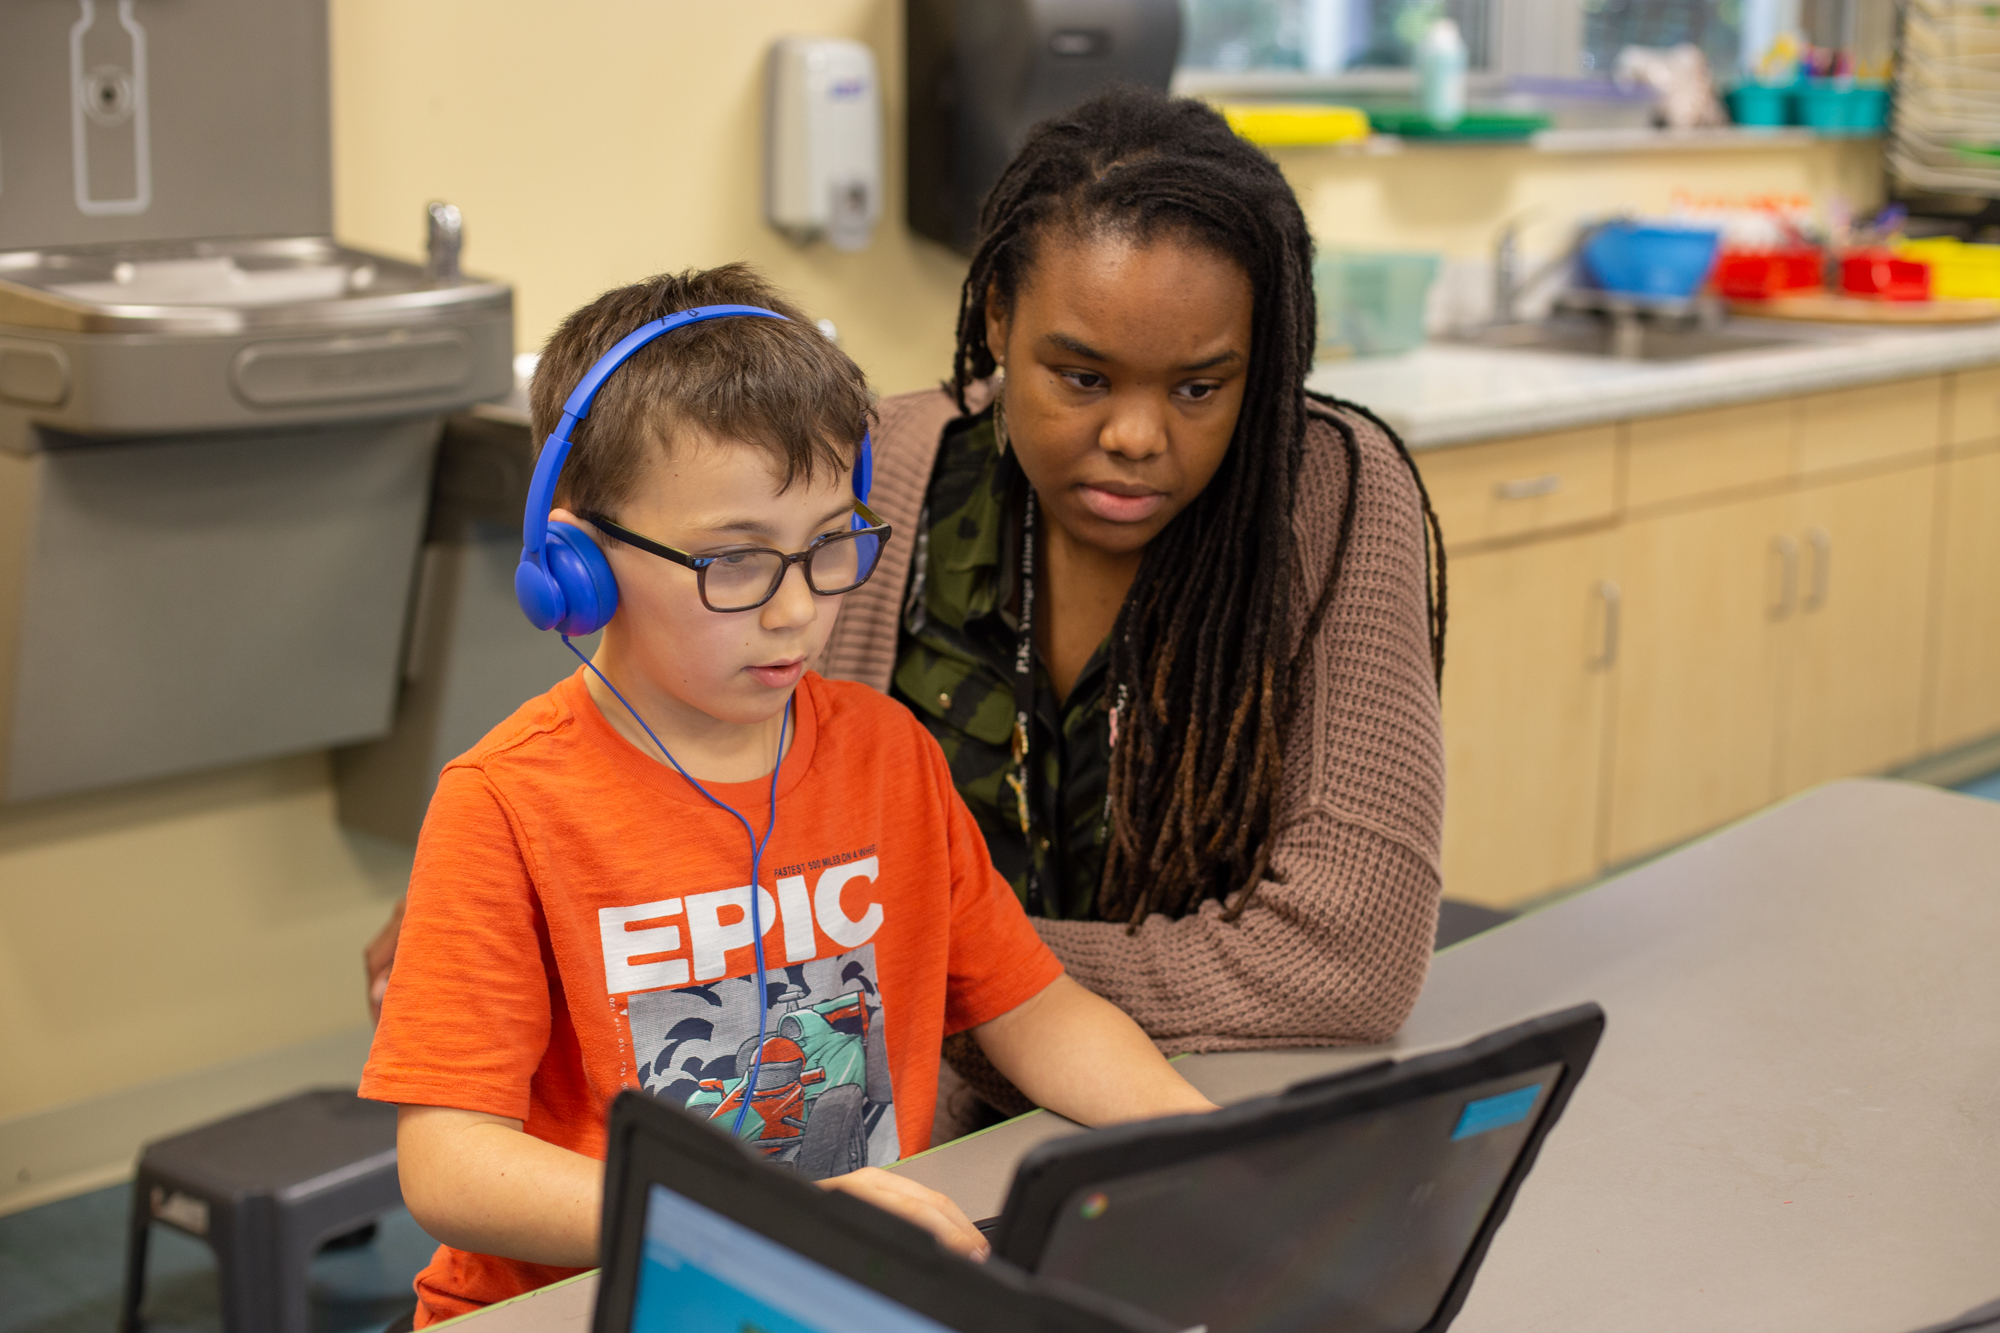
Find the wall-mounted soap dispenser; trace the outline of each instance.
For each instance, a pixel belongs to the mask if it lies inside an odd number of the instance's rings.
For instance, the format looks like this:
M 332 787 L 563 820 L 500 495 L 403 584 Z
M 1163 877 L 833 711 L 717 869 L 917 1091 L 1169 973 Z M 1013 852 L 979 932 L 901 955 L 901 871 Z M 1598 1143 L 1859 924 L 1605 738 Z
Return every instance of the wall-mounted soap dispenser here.
M 881 213 L 882 184 L 881 103 L 874 55 L 866 45 L 853 40 L 789 37 L 773 42 L 767 62 L 765 174 L 765 211 L 770 225 L 801 244 L 823 239 L 838 250 L 865 249 Z
M 1167 90 L 1182 39 L 1180 0 L 906 0 L 908 219 L 913 231 L 969 253 L 981 203 L 1034 122 L 1070 108 L 1117 79 Z

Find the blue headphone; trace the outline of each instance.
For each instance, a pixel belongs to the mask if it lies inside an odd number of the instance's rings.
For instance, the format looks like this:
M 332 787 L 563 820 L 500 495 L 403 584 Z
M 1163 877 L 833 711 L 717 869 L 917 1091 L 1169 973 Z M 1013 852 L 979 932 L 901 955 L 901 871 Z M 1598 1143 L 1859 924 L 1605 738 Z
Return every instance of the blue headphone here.
M 673 312 L 626 335 L 590 368 L 564 403 L 560 420 L 548 436 L 537 461 L 525 507 L 522 556 L 514 577 L 517 600 L 528 620 L 539 630 L 556 629 L 565 636 L 590 634 L 609 623 L 619 598 L 615 579 L 603 553 L 589 535 L 573 524 L 550 520 L 557 480 L 571 447 L 573 430 L 588 414 L 604 382 L 641 348 L 682 327 L 735 315 L 786 319 L 776 311 L 749 305 L 724 304 Z M 871 437 L 865 432 L 851 478 L 855 498 L 867 502 L 872 482 Z

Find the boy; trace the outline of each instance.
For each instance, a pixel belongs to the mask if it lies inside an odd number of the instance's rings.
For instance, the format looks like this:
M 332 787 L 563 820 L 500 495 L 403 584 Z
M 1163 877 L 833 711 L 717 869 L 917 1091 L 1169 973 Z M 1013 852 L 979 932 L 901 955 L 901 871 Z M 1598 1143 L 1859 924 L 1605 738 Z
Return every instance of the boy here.
M 928 1146 L 942 1037 L 968 1029 L 994 1064 L 1035 1101 L 1086 1123 L 1211 1109 L 1122 1012 L 1067 979 L 998 875 L 934 741 L 907 711 L 865 686 L 825 681 L 807 671 L 831 630 L 839 598 L 873 569 L 850 538 L 859 508 L 849 487 L 870 400 L 855 365 L 742 266 L 614 290 L 570 317 L 550 340 L 531 390 L 534 433 L 545 440 L 575 383 L 623 335 L 672 311 L 729 303 L 769 307 L 788 318 L 730 317 L 669 332 L 611 374 L 575 436 L 551 518 L 583 527 L 606 554 L 619 600 L 590 665 L 520 710 L 444 771 L 422 833 L 394 975 L 361 1092 L 397 1104 L 404 1197 L 421 1226 L 444 1243 L 418 1282 L 418 1327 L 548 1283 L 596 1261 L 606 1106 L 621 1088 L 641 1087 L 711 1119 L 773 1159 L 915 1221 L 964 1254 L 984 1253 L 977 1231 L 949 1199 L 876 1167 Z M 750 914 L 752 838 L 765 839 L 756 881 L 768 983 L 757 995 Z

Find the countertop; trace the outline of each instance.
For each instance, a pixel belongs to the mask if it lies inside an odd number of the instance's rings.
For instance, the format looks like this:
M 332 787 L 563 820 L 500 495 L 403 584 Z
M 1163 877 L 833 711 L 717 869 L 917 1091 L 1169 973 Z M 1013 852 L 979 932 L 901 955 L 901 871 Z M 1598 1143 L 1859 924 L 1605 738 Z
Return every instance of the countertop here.
M 1379 415 L 1414 449 L 1425 449 L 1900 379 L 2000 362 L 2000 323 L 1927 328 L 1799 324 L 1788 328 L 1794 343 L 1668 363 L 1434 342 L 1406 354 L 1319 363 L 1307 381 L 1309 388 L 1358 403 Z
M 1788 343 L 1677 362 L 1649 362 L 1438 341 L 1402 355 L 1319 362 L 1308 379 L 1308 388 L 1364 405 L 1394 427 L 1413 451 L 1919 376 L 2000 363 L 2000 322 L 1932 328 L 1797 324 L 1779 326 Z M 537 358 L 532 353 L 516 357 L 517 390 L 505 400 L 476 409 L 482 416 L 527 425 L 526 385 Z

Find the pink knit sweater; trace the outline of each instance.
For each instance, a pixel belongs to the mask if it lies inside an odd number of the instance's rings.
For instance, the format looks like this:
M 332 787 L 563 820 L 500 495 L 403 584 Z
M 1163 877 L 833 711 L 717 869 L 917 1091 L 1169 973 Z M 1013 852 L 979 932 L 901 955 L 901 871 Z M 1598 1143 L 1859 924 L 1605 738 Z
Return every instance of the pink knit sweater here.
M 1214 900 L 1182 919 L 1153 915 L 1134 933 L 1115 923 L 1039 920 L 1036 927 L 1079 982 L 1128 1011 L 1167 1053 L 1381 1041 L 1401 1027 L 1423 984 L 1436 930 L 1444 785 L 1441 728 L 1427 626 L 1423 519 L 1415 483 L 1387 435 L 1362 416 L 1340 414 L 1359 442 L 1361 463 L 1353 530 L 1340 583 L 1317 636 L 1290 731 L 1269 876 L 1236 922 L 1224 922 Z M 958 412 L 946 393 L 934 390 L 895 396 L 879 404 L 872 507 L 897 530 L 884 566 L 866 586 L 847 596 L 819 668 L 826 674 L 888 689 L 918 522 L 943 428 Z M 1337 541 L 1348 465 L 1328 410 L 1314 403 L 1292 527 L 1297 547 L 1295 636 L 1320 589 Z

